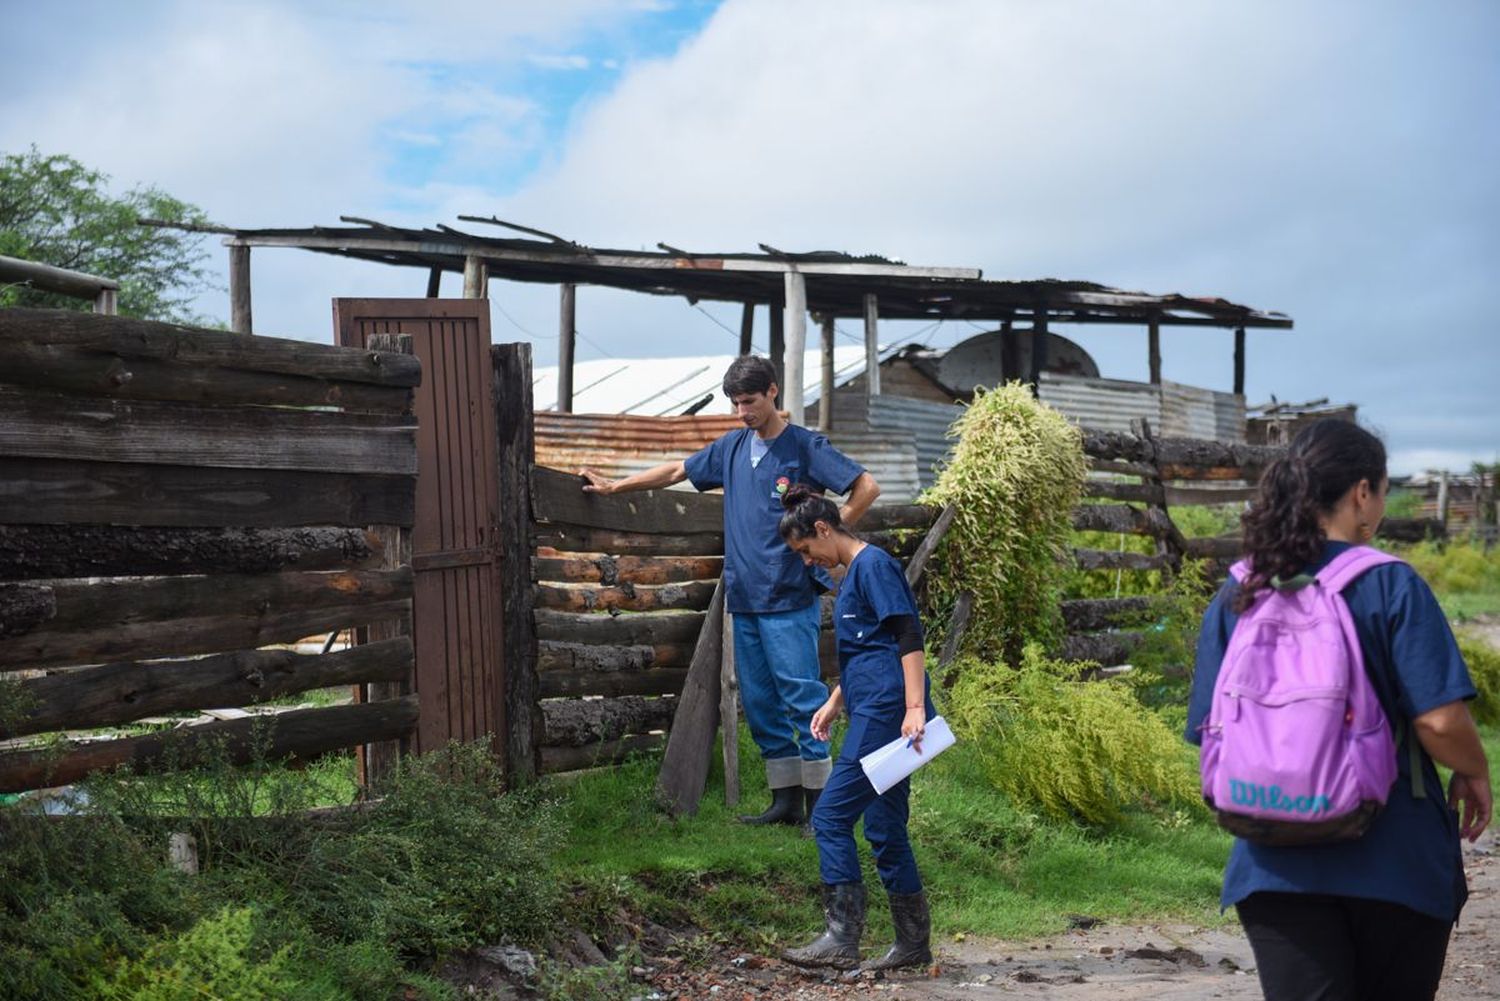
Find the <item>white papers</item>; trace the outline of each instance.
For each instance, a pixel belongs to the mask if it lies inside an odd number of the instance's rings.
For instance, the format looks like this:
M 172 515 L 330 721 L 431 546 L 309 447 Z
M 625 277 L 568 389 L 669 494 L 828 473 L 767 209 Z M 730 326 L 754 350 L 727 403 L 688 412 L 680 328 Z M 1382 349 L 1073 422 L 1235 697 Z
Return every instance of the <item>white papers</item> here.
M 920 741 L 920 752 L 903 736 L 862 757 L 859 763 L 878 794 L 882 794 L 955 743 L 955 738 L 943 717 L 937 716 L 926 723 L 924 735 Z

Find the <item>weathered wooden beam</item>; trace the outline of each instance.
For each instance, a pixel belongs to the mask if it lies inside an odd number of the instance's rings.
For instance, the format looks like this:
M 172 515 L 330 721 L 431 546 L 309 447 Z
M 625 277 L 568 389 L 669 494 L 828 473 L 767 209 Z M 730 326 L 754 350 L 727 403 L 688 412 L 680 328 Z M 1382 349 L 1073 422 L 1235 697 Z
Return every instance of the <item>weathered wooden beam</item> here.
M 580 747 L 601 741 L 614 740 L 627 735 L 667 729 L 671 723 L 676 701 L 671 699 L 637 696 L 625 696 L 595 700 L 554 700 L 540 703 L 545 722 L 543 746 L 557 747 L 561 746 Z
M 560 287 L 560 318 L 558 352 L 558 381 L 556 411 L 563 413 L 573 412 L 574 363 L 576 339 L 576 286 L 570 283 L 562 283 Z
M 1240 504 L 1253 499 L 1258 495 L 1258 488 L 1254 486 L 1233 488 L 1185 487 L 1168 485 L 1164 489 L 1166 504 L 1173 506 L 1228 504 Z
M 879 313 L 877 296 L 872 293 L 865 293 L 862 298 L 864 323 L 865 373 L 865 390 L 866 402 L 881 393 L 881 376 L 879 358 L 878 333 L 878 321 Z
M 304 571 L 377 567 L 384 555 L 381 540 L 369 530 L 350 528 L 257 529 L 253 528 L 181 528 L 97 525 L 0 525 L 0 580 L 222 573 L 267 573 L 293 568 Z
M 1245 328 L 1243 326 L 1235 328 L 1234 339 L 1233 384 L 1233 393 L 1242 396 L 1244 392 L 1245 382 L 1245 355 L 1246 335 Z
M 489 277 L 487 264 L 482 257 L 472 254 L 467 254 L 464 260 L 463 283 L 463 298 L 470 299 L 480 299 L 487 298 L 488 282 Z
M 363 645 L 324 655 L 303 655 L 287 650 L 248 650 L 188 660 L 165 660 L 118 663 L 22 680 L 15 685 L 25 712 L 8 726 L 0 720 L 0 739 L 58 730 L 80 730 L 125 723 L 145 717 L 186 710 L 242 707 L 308 690 L 373 681 L 401 681 L 412 665 L 412 645 L 408 637 Z
M 955 660 L 961 648 L 962 641 L 972 617 L 974 598 L 973 592 L 965 590 L 959 593 L 951 612 L 943 645 L 938 658 L 938 666 L 945 666 Z M 950 685 L 953 679 L 950 674 L 948 681 Z
M 1148 381 L 1153 385 L 1159 386 L 1162 381 L 1162 359 L 1160 341 L 1160 322 L 1154 319 L 1148 324 Z
M 647 669 L 657 667 L 686 668 L 690 665 L 693 649 L 691 644 L 657 644 L 605 645 L 555 640 L 539 640 L 536 659 L 537 671 L 542 674 L 553 671 L 569 671 L 589 670 L 604 673 Z
M 1072 553 L 1076 564 L 1080 570 L 1122 569 L 1129 570 L 1157 570 L 1169 565 L 1169 560 L 1164 555 L 1087 549 L 1074 549 Z
M 1146 509 L 1114 504 L 1081 504 L 1073 509 L 1071 516 L 1072 527 L 1077 530 L 1148 535 L 1153 534 L 1151 520 Z
M 138 772 L 149 772 L 166 764 L 174 767 L 206 747 L 237 765 L 259 758 L 270 761 L 309 759 L 333 750 L 367 742 L 397 738 L 415 726 L 419 711 L 416 695 L 397 700 L 300 710 L 264 717 L 251 717 L 192 726 L 157 734 L 0 754 L 0 792 L 17 792 L 73 783 L 92 773 L 129 765 Z
M 1116 598 L 1067 600 L 1060 603 L 1065 628 L 1071 633 L 1081 633 L 1097 630 L 1117 628 L 1122 625 L 1136 622 L 1161 606 L 1163 600 L 1154 596 L 1129 596 Z
M 649 670 L 635 671 L 602 672 L 588 669 L 539 672 L 537 692 L 539 699 L 592 696 L 617 697 L 631 695 L 677 695 L 682 691 L 688 672 L 685 668 L 654 668 Z
M 805 424 L 803 400 L 804 380 L 803 370 L 806 344 L 807 298 L 805 277 L 796 271 L 786 271 L 784 275 L 784 342 L 780 401 L 782 409 L 790 412 L 792 422 L 799 424 Z
M 533 513 L 537 520 L 640 533 L 681 534 L 722 532 L 722 497 L 679 490 L 652 490 L 613 495 L 586 493 L 581 489 L 585 482 L 580 475 L 536 466 L 533 472 Z
M 1083 496 L 1090 497 L 1150 504 L 1162 504 L 1165 499 L 1163 488 L 1155 484 L 1094 480 L 1086 480 L 1083 486 Z
M 944 509 L 908 562 L 904 573 L 909 587 L 915 587 L 923 574 L 927 562 L 941 542 L 955 518 L 957 509 L 955 505 L 949 503 Z
M 1378 537 L 1403 542 L 1415 542 L 1446 539 L 1448 534 L 1446 526 L 1442 520 L 1437 518 L 1386 518 L 1381 523 L 1376 532 Z
M 56 595 L 50 586 L 27 584 L 2 584 L 0 588 L 0 637 L 11 637 L 29 633 L 56 616 Z
M 718 727 L 724 614 L 724 590 L 721 579 L 710 602 L 677 708 L 655 790 L 657 802 L 672 815 L 694 814 L 701 802 L 711 758 L 713 740 Z
M 0 256 L 0 284 L 22 284 L 40 291 L 51 292 L 80 299 L 93 300 L 103 291 L 118 291 L 119 285 L 117 280 L 10 256 Z
M 825 433 L 832 430 L 834 418 L 834 356 L 835 320 L 833 315 L 820 315 L 821 348 L 820 353 L 820 396 L 818 406 L 818 428 Z
M 1244 552 L 1243 540 L 1239 535 L 1189 539 L 1185 541 L 1184 554 L 1196 559 L 1238 559 Z
M 421 365 L 415 357 L 392 356 L 362 349 L 335 347 L 298 340 L 252 336 L 124 317 L 98 315 L 69 310 L 13 309 L 0 310 L 0 342 L 78 346 L 131 358 L 170 360 L 186 365 L 277 373 L 307 378 L 370 383 L 378 385 L 410 387 L 420 385 Z
M 0 392 L 0 410 L 7 416 L 0 423 L 0 456 L 170 464 L 175 465 L 410 475 L 417 473 L 414 417 L 268 408 L 215 407 L 150 401 L 122 401 L 99 398 L 60 397 L 17 390 Z
M 868 509 L 858 522 L 852 527 L 860 533 L 883 532 L 904 529 L 925 531 L 930 528 L 942 513 L 942 509 L 936 506 L 916 504 L 878 504 Z
M 629 584 L 661 584 L 697 580 L 716 579 L 722 574 L 723 556 L 660 557 L 614 556 L 601 554 L 593 556 L 553 557 L 539 556 L 532 559 L 533 578 L 541 581 L 556 581 L 574 583 Z
M 739 333 L 738 354 L 742 356 L 751 354 L 753 350 L 753 339 L 755 303 L 746 301 L 742 306 L 741 324 Z
M 608 587 L 574 586 L 538 584 L 532 590 L 536 607 L 578 612 L 615 610 L 622 611 L 657 611 L 671 609 L 705 609 L 714 591 L 714 583 L 707 581 L 690 581 L 676 584 Z
M 723 532 L 686 532 L 679 534 L 652 534 L 556 522 L 549 522 L 533 526 L 532 542 L 537 546 L 546 546 L 560 551 L 615 554 L 658 555 L 722 555 L 724 551 Z
M 537 669 L 537 649 L 530 573 L 534 455 L 534 407 L 532 385 L 532 345 L 512 342 L 491 348 L 493 404 L 497 442 L 499 560 L 502 661 L 504 666 L 507 780 L 516 785 L 534 780 L 539 770 L 539 749 L 543 728 L 536 702 L 540 696 Z
M 410 408 L 412 388 L 304 377 L 299 375 L 218 367 L 130 355 L 83 345 L 0 341 L 0 383 L 42 390 L 129 400 L 171 401 L 221 405 L 238 404 L 298 407 L 330 407 L 346 411 L 398 414 Z
M 38 667 L 246 648 L 300 637 L 283 633 L 299 623 L 322 624 L 328 628 L 307 630 L 301 636 L 343 625 L 362 625 L 403 614 L 412 592 L 411 568 L 401 570 L 232 575 L 56 582 L 50 585 L 56 600 L 56 615 L 24 635 L 0 646 L 0 667 Z M 279 639 L 260 639 L 268 630 Z
M 538 640 L 573 642 L 588 644 L 631 645 L 694 644 L 702 626 L 704 613 L 689 611 L 649 612 L 617 616 L 594 613 L 575 613 L 539 608 L 532 613 Z
M 541 747 L 540 752 L 540 771 L 545 774 L 551 774 L 619 764 L 631 756 L 659 748 L 667 739 L 662 734 L 639 734 L 579 747 Z
M 1074 661 L 1092 661 L 1103 666 L 1112 666 L 1124 663 L 1143 639 L 1143 634 L 1136 632 L 1105 632 L 1067 635 L 1062 642 L 1056 654 L 1062 659 Z
M 411 476 L 359 475 L 281 470 L 217 468 L 47 459 L 0 459 L 0 524 L 61 524 L 90 523 L 173 527 L 284 527 L 330 525 L 413 524 L 416 480 Z
M 248 335 L 253 333 L 251 289 L 251 248 L 243 245 L 230 245 L 229 250 L 229 284 L 231 315 L 230 329 L 235 333 Z

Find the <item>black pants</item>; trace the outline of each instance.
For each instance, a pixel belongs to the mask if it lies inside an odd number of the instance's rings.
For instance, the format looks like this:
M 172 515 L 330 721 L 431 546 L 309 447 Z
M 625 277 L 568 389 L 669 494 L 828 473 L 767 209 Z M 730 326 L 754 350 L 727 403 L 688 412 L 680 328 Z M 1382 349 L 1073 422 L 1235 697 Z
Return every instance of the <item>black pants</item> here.
M 1260 982 L 1266 1001 L 1430 1001 L 1436 994 L 1453 925 L 1394 903 L 1330 895 L 1258 892 L 1241 901 L 1236 908 L 1255 955 Z

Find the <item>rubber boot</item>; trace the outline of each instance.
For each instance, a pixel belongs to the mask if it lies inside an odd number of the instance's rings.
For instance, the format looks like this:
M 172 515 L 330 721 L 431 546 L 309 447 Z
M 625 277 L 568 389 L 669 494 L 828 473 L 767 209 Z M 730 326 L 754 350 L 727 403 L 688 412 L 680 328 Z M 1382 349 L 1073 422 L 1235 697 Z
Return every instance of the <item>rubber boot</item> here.
M 813 824 L 813 813 L 822 792 L 821 788 L 813 789 L 804 787 L 802 790 L 806 821 L 802 825 L 801 832 L 803 839 L 812 839 L 815 835 Z
M 821 935 L 805 946 L 788 950 L 783 953 L 783 959 L 797 965 L 807 967 L 831 967 L 842 970 L 852 969 L 860 963 L 859 944 L 864 928 L 866 909 L 866 891 L 863 883 L 824 884 L 822 889 L 825 930 Z
M 788 786 L 772 789 L 772 803 L 766 811 L 758 815 L 741 815 L 738 819 L 742 823 L 753 825 L 783 824 L 790 825 L 800 825 L 803 820 L 803 806 L 800 786 Z
M 933 958 L 930 945 L 930 913 L 924 890 L 913 894 L 888 893 L 888 897 L 896 939 L 895 943 L 882 957 L 861 963 L 859 973 L 870 973 L 906 967 L 931 965 Z

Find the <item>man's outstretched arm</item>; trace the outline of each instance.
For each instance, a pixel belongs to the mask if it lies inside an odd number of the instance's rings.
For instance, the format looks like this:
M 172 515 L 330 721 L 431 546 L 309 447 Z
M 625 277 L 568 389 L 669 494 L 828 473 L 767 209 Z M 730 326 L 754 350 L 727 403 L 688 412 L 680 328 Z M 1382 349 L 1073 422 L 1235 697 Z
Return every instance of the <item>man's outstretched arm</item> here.
M 588 468 L 581 469 L 581 474 L 588 482 L 581 488 L 586 492 L 594 492 L 606 494 L 663 488 L 680 482 L 687 478 L 684 460 L 676 460 L 612 481 L 595 470 Z

